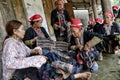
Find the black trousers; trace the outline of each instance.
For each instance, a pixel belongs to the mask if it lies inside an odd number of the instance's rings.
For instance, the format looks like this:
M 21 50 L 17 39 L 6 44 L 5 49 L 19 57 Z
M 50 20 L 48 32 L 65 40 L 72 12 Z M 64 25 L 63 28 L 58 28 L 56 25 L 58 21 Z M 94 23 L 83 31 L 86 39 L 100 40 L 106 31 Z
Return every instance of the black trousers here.
M 23 80 L 27 77 L 32 80 L 39 80 L 38 71 L 38 69 L 36 68 L 31 67 L 29 68 L 21 69 L 17 69 L 13 74 L 13 75 L 12 79 L 9 80 Z

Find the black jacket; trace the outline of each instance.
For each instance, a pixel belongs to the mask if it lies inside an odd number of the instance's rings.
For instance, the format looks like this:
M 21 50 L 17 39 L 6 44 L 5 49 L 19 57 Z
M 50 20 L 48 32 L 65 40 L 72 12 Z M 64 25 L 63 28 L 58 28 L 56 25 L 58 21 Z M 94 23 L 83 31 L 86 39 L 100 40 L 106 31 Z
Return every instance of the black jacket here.
M 106 32 L 104 27 L 104 23 L 102 24 L 97 24 L 93 27 L 95 27 L 93 31 L 100 34 L 104 34 L 105 36 Z M 119 33 L 120 33 L 119 27 L 117 23 L 113 22 L 112 24 L 114 25 L 110 27 L 113 27 L 111 28 L 111 32 L 110 35 L 114 34 L 114 32 Z
M 25 33 L 25 35 L 23 41 L 30 40 L 36 37 L 40 36 L 41 35 L 37 35 L 37 34 L 33 28 L 31 27 L 27 29 Z M 47 39 L 51 39 L 50 38 L 48 34 L 44 28 L 42 27 L 40 27 L 41 30 L 44 34 Z M 28 44 L 28 48 L 29 47 L 32 49 L 36 47 L 36 43 L 34 43 L 34 44 L 30 46 Z

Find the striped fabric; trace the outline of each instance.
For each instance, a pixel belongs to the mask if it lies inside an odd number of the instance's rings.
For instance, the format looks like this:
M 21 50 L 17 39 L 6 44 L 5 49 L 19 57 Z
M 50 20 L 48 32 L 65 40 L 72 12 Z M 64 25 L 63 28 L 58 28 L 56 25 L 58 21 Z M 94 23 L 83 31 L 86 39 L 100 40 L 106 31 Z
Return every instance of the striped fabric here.
M 68 49 L 69 43 L 60 41 L 56 41 L 43 39 L 44 40 L 37 40 L 37 46 L 41 46 L 43 48 L 52 48 L 63 51 L 68 51 Z
M 69 74 L 71 74 L 73 69 L 73 65 L 71 65 L 71 64 L 59 61 L 54 61 L 56 62 L 52 62 L 51 66 L 57 69 L 57 73 L 58 73 L 62 74 L 64 79 L 65 79 L 71 75 Z

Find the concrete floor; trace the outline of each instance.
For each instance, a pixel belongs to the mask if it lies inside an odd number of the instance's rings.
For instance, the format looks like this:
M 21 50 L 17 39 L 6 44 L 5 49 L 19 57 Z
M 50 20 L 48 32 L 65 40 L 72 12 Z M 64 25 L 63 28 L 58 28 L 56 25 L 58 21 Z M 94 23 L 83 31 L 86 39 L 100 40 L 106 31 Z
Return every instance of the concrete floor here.
M 119 55 L 109 54 L 104 54 L 104 60 L 102 61 L 98 61 L 98 63 L 100 67 L 99 66 L 99 71 L 97 73 L 93 73 L 92 76 L 91 80 L 120 80 L 120 64 L 118 64 L 118 60 L 120 60 L 120 55 L 118 56 Z
M 1 51 L 0 53 L 0 80 L 3 80 L 1 79 L 2 75 L 2 64 L 1 55 Z

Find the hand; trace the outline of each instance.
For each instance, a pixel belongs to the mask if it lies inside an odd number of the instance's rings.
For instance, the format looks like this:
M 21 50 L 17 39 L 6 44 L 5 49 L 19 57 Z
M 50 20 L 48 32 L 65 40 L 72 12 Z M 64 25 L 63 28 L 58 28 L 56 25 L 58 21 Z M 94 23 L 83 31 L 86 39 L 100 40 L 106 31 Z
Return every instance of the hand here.
M 76 45 L 75 48 L 78 49 L 82 50 L 83 46 L 84 45 Z
M 66 56 L 65 59 L 70 59 L 70 57 L 68 56 Z
M 71 22 L 67 22 L 67 26 L 70 26 L 71 24 Z
M 37 54 L 42 54 L 42 50 L 39 49 L 35 49 L 35 52 L 39 53 Z
M 31 43 L 35 43 L 33 42 L 37 41 L 38 37 L 34 37 L 36 38 L 31 39 Z
M 84 47 L 84 49 L 85 51 L 89 51 L 90 49 L 89 45 L 86 43 Z
M 40 47 L 36 47 L 34 48 L 35 52 L 37 52 L 38 54 L 42 54 L 42 48 Z
M 59 29 L 59 26 L 56 24 L 54 24 L 54 29 L 57 30 Z
M 60 26 L 60 30 L 63 31 L 65 31 L 65 28 L 62 26 Z

